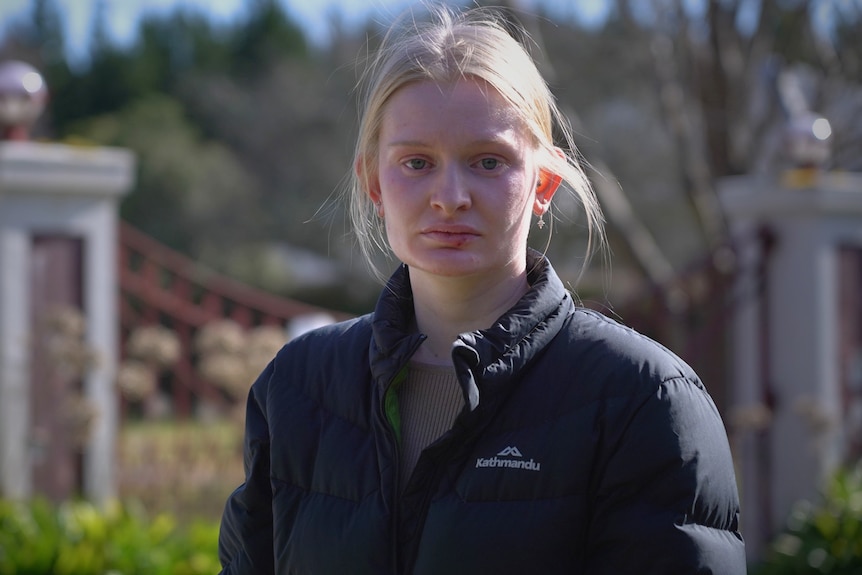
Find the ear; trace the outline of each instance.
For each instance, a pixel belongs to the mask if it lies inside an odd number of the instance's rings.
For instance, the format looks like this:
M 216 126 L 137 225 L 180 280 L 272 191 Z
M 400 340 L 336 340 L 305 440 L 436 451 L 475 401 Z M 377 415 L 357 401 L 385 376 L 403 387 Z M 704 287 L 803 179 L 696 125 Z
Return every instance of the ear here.
M 540 169 L 539 178 L 536 189 L 536 197 L 534 202 L 533 211 L 535 215 L 540 216 L 546 212 L 554 195 L 562 182 L 562 176 L 556 174 L 546 169 Z M 559 148 L 554 148 L 557 155 L 564 159 L 564 152 Z
M 373 175 L 366 179 L 364 172 L 364 162 L 362 157 L 356 159 L 354 166 L 354 170 L 359 180 L 365 183 L 366 187 L 366 191 L 373 204 L 377 207 L 378 215 L 383 216 L 382 200 L 377 177 Z

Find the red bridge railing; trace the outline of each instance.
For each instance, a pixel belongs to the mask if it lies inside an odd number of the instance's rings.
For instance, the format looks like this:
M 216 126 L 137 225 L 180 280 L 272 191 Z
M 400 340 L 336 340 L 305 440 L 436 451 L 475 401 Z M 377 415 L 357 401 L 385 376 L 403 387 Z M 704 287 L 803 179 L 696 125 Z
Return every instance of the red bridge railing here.
M 120 319 L 123 355 L 129 334 L 138 326 L 161 325 L 173 331 L 180 343 L 179 359 L 161 375 L 160 383 L 172 397 L 172 410 L 175 416 L 182 418 L 191 415 L 194 402 L 201 398 L 217 403 L 227 401 L 221 390 L 198 374 L 194 364 L 194 336 L 201 328 L 210 322 L 231 319 L 245 329 L 266 324 L 286 328 L 289 322 L 301 316 L 324 313 L 338 320 L 347 315 L 289 299 L 279 297 L 236 281 L 208 269 L 187 257 L 167 247 L 125 222 L 119 224 L 119 269 Z

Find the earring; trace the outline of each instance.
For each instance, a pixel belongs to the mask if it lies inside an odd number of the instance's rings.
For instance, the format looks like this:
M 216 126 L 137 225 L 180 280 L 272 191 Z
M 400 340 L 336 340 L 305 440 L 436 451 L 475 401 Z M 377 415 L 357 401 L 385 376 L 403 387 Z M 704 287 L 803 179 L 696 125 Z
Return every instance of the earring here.
M 539 230 L 543 229 L 545 225 L 545 223 L 543 217 L 544 213 L 540 214 L 536 224 Z M 536 184 L 536 188 L 537 190 L 541 188 L 542 184 L 542 180 L 543 179 L 539 178 Z

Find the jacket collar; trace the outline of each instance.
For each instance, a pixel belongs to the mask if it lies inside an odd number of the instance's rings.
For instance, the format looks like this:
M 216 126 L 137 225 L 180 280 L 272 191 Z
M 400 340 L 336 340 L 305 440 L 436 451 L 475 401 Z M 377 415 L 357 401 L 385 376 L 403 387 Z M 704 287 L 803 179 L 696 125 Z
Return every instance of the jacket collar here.
M 478 406 L 480 393 L 491 393 L 513 380 L 512 376 L 532 361 L 559 331 L 573 307 L 571 298 L 547 258 L 533 250 L 528 250 L 527 265 L 530 290 L 489 328 L 461 334 L 453 344 L 453 359 L 459 378 L 464 386 L 465 398 L 471 411 Z M 425 337 L 411 330 L 414 312 L 408 269 L 402 264 L 391 277 L 378 300 L 372 323 L 373 335 L 370 350 L 370 363 L 373 377 L 380 385 L 387 386 L 406 363 Z

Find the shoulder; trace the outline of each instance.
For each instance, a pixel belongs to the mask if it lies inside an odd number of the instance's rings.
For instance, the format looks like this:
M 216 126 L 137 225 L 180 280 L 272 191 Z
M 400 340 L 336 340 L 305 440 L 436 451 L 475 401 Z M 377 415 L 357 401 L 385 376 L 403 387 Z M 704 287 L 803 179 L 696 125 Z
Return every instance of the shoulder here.
M 256 393 L 267 397 L 271 400 L 284 394 L 319 395 L 323 393 L 322 386 L 335 385 L 344 379 L 339 374 L 354 373 L 366 365 L 371 334 L 371 317 L 366 315 L 316 328 L 302 334 L 287 342 L 275 356 L 254 384 Z
M 667 451 L 677 458 L 681 452 L 704 450 L 714 454 L 725 463 L 727 459 L 727 451 L 725 431 L 722 418 L 706 387 L 692 368 L 676 354 L 658 342 L 595 311 L 577 309 L 568 331 L 572 339 L 578 380 L 572 384 L 582 388 L 582 395 L 594 405 L 597 412 L 601 414 L 601 425 L 607 436 L 639 446 L 647 456 Z
M 358 347 L 366 351 L 371 334 L 371 315 L 364 315 L 359 317 L 318 327 L 302 334 L 289 341 L 280 351 L 276 357 L 276 361 L 286 361 L 299 358 L 314 359 L 336 352 L 349 352 Z
M 569 315 L 565 324 L 531 369 L 532 374 L 522 392 L 529 400 L 554 412 L 591 414 L 597 427 L 605 430 L 608 436 L 617 436 L 625 430 L 646 429 L 658 426 L 675 428 L 679 425 L 699 424 L 691 418 L 701 418 L 701 424 L 716 429 L 722 427 L 721 417 L 707 389 L 693 369 L 675 353 L 656 341 L 595 311 L 575 307 Z
M 725 434 L 723 419 L 708 390 L 696 372 L 679 356 L 660 343 L 595 311 L 578 308 L 574 312 L 566 329 L 560 334 L 565 336 L 552 360 L 557 364 L 550 368 L 557 375 L 568 373 L 564 384 L 583 407 L 589 405 L 601 420 L 600 426 L 611 436 L 617 436 L 626 430 L 636 434 L 648 429 L 651 437 L 657 438 L 663 434 L 656 432 L 661 428 L 672 433 L 664 439 L 670 444 L 675 441 L 674 434 L 681 433 L 696 442 L 698 438 L 708 442 L 710 437 Z
M 594 310 L 582 308 L 576 308 L 564 333 L 564 339 L 560 342 L 568 351 L 568 355 L 576 359 L 580 369 L 585 369 L 610 384 L 617 382 L 622 385 L 635 383 L 656 386 L 672 380 L 685 380 L 695 387 L 703 389 L 703 384 L 692 368 L 674 352 L 655 340 Z
M 711 484 L 710 489 L 703 492 L 697 504 L 708 510 L 696 509 L 695 521 L 729 530 L 734 523 L 734 513 L 738 510 L 732 461 L 723 420 L 708 390 L 694 370 L 676 354 L 658 342 L 595 311 L 577 309 L 568 330 L 581 361 L 588 365 L 589 375 L 580 379 L 576 385 L 583 385 L 594 404 L 601 434 L 615 449 L 606 489 L 627 482 L 631 485 L 642 485 L 651 476 L 659 477 L 669 469 L 678 469 L 681 461 L 686 469 L 675 476 L 676 485 L 685 485 L 694 490 L 700 485 Z

